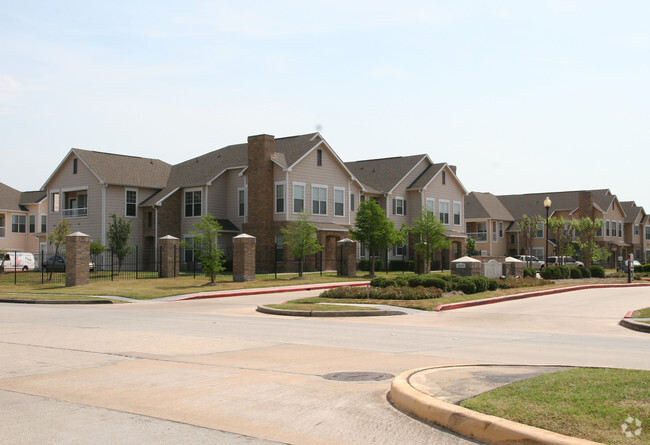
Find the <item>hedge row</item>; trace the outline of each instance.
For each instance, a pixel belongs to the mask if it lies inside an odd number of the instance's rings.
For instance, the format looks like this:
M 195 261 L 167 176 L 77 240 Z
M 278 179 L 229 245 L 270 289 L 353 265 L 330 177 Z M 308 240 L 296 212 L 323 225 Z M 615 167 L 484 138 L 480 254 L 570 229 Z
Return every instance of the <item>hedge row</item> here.
M 432 299 L 439 298 L 444 294 L 442 290 L 434 287 L 428 288 L 420 287 L 414 288 L 397 286 L 381 287 L 376 287 L 368 286 L 364 288 L 358 287 L 341 287 L 327 290 L 320 294 L 321 298 L 358 299 L 402 300 L 409 300 Z
M 550 266 L 541 270 L 540 273 L 541 277 L 545 279 L 579 279 L 595 277 L 598 278 L 605 278 L 605 270 L 600 266 L 594 265 L 589 268 L 579 267 L 557 266 Z

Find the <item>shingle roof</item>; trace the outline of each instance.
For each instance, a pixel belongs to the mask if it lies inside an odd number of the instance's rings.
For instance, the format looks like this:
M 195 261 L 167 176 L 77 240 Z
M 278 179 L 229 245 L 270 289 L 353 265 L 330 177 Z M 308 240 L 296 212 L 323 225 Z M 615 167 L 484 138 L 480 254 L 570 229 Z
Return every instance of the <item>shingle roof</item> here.
M 486 218 L 507 221 L 512 221 L 515 219 L 512 215 L 499 199 L 498 197 L 490 193 L 472 192 L 465 197 L 465 219 L 482 218 Z
M 524 214 L 532 217 L 538 215 L 542 216 L 546 213 L 543 203 L 547 196 L 551 199 L 552 203 L 549 213 L 551 215 L 558 210 L 574 211 L 579 208 L 579 198 L 581 191 L 567 191 L 561 192 L 536 193 L 517 195 L 502 195 L 496 196 L 515 219 L 520 219 Z M 593 202 L 605 212 L 616 198 L 608 189 L 601 189 L 599 190 L 585 190 L 591 193 Z
M 248 143 L 229 145 L 173 166 L 163 189 L 146 199 L 141 205 L 152 205 L 164 198 L 179 188 L 198 186 L 206 185 L 226 170 L 230 169 L 245 168 L 248 162 Z M 316 133 L 274 139 L 274 148 L 276 160 L 287 167 L 291 166 L 309 151 L 319 143 L 314 138 L 318 133 Z
M 20 202 L 21 205 L 36 204 L 40 202 L 47 197 L 46 191 L 40 190 L 38 191 L 29 191 L 21 193 Z
M 0 209 L 5 210 L 22 210 L 20 207 L 20 200 L 21 192 L 5 184 L 0 183 Z
M 437 164 L 432 164 L 423 172 L 415 179 L 411 185 L 409 185 L 408 189 L 416 190 L 421 189 L 427 186 L 431 181 L 447 164 L 445 163 L 439 163 Z
M 127 185 L 155 188 L 161 188 L 165 186 L 168 180 L 171 169 L 171 165 L 157 159 L 145 158 L 92 151 L 80 149 L 71 150 L 89 167 L 102 182 L 110 184 Z
M 379 193 L 387 193 L 393 189 L 426 155 L 419 154 L 410 156 L 375 159 L 352 162 L 346 162 L 345 165 L 360 182 Z
M 626 215 L 625 220 L 626 223 L 635 223 L 638 217 L 644 213 L 644 208 L 636 205 L 634 201 L 628 201 L 620 203 Z

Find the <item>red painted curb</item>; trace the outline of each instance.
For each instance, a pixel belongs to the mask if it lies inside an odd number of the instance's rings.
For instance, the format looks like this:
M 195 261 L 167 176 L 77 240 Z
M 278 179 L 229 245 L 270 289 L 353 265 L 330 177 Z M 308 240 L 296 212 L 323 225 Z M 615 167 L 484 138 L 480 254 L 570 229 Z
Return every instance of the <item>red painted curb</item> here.
M 633 313 L 635 312 L 633 311 L 628 311 L 623 318 L 632 318 Z
M 260 288 L 236 291 L 227 291 L 211 294 L 193 294 L 169 301 L 180 301 L 228 297 L 254 295 L 258 295 L 274 293 L 287 292 L 331 289 L 341 287 L 354 287 L 367 286 L 370 282 L 364 282 L 362 283 L 340 284 L 330 284 L 295 287 L 279 288 L 275 287 L 271 288 Z
M 598 288 L 636 287 L 645 287 L 650 286 L 650 284 L 642 283 L 628 283 L 624 284 L 598 284 L 584 285 L 540 291 L 490 298 L 478 300 L 440 305 L 435 308 L 435 311 L 441 311 L 458 309 L 468 307 L 491 304 L 520 299 L 547 295 L 587 289 Z

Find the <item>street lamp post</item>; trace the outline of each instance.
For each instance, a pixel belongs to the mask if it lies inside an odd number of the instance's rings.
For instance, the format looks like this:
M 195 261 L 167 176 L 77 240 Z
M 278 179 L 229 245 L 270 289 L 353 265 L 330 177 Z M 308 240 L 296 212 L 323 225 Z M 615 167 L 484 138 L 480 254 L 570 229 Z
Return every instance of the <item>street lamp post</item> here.
M 545 256 L 544 261 L 546 261 L 549 256 L 547 251 L 548 247 L 549 237 L 548 225 L 549 215 L 549 210 L 551 206 L 552 202 L 550 198 L 547 196 L 544 201 L 544 206 L 546 210 L 546 239 L 544 253 L 545 251 Z

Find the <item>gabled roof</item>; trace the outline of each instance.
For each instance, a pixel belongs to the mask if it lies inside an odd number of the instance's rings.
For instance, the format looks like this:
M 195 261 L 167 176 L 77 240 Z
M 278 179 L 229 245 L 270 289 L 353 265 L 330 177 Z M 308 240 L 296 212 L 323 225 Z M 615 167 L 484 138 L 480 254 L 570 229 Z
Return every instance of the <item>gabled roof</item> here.
M 593 205 L 604 213 L 610 208 L 613 202 L 617 202 L 617 198 L 607 189 L 601 189 L 599 190 L 553 192 L 537 193 L 517 195 L 499 195 L 498 198 L 505 207 L 516 220 L 521 218 L 524 214 L 532 217 L 537 215 L 544 216 L 546 211 L 543 204 L 544 200 L 548 196 L 552 202 L 549 212 L 550 217 L 557 211 L 568 211 L 572 213 L 579 209 L 579 197 L 581 192 L 587 192 L 591 193 Z
M 158 159 L 146 158 L 108 153 L 73 148 L 44 184 L 43 190 L 65 162 L 71 156 L 75 156 L 93 173 L 100 183 L 151 188 L 163 188 L 167 183 L 172 166 Z
M 163 189 L 141 203 L 145 206 L 156 205 L 181 188 L 194 187 L 209 185 L 228 170 L 239 170 L 243 171 L 247 168 L 248 160 L 248 143 L 244 143 L 227 146 L 172 166 L 169 178 Z M 284 168 L 290 169 L 306 156 L 311 151 L 325 142 L 318 133 L 300 135 L 274 139 L 274 150 L 273 161 Z M 345 169 L 345 164 L 341 164 Z
M 620 203 L 626 215 L 625 220 L 626 223 L 635 223 L 638 219 L 641 223 L 645 216 L 645 212 L 643 207 L 637 206 L 634 201 L 628 201 Z
M 428 155 L 416 155 L 366 160 L 345 163 L 346 166 L 359 181 L 367 187 L 369 191 L 383 194 L 391 192 L 405 177 L 409 173 L 424 159 L 428 159 Z
M 491 219 L 507 221 L 512 221 L 515 219 L 512 215 L 499 199 L 498 197 L 490 193 L 472 192 L 465 197 L 465 219 Z
M 21 192 L 5 184 L 0 183 L 0 210 L 13 211 L 19 211 L 23 212 L 28 210 L 23 206 L 31 204 L 37 204 L 46 198 L 46 191 L 35 191 Z
M 447 165 L 446 163 L 440 163 L 436 164 L 432 164 L 415 179 L 412 184 L 408 185 L 408 189 L 413 190 L 418 190 L 426 188 L 429 184 Z

